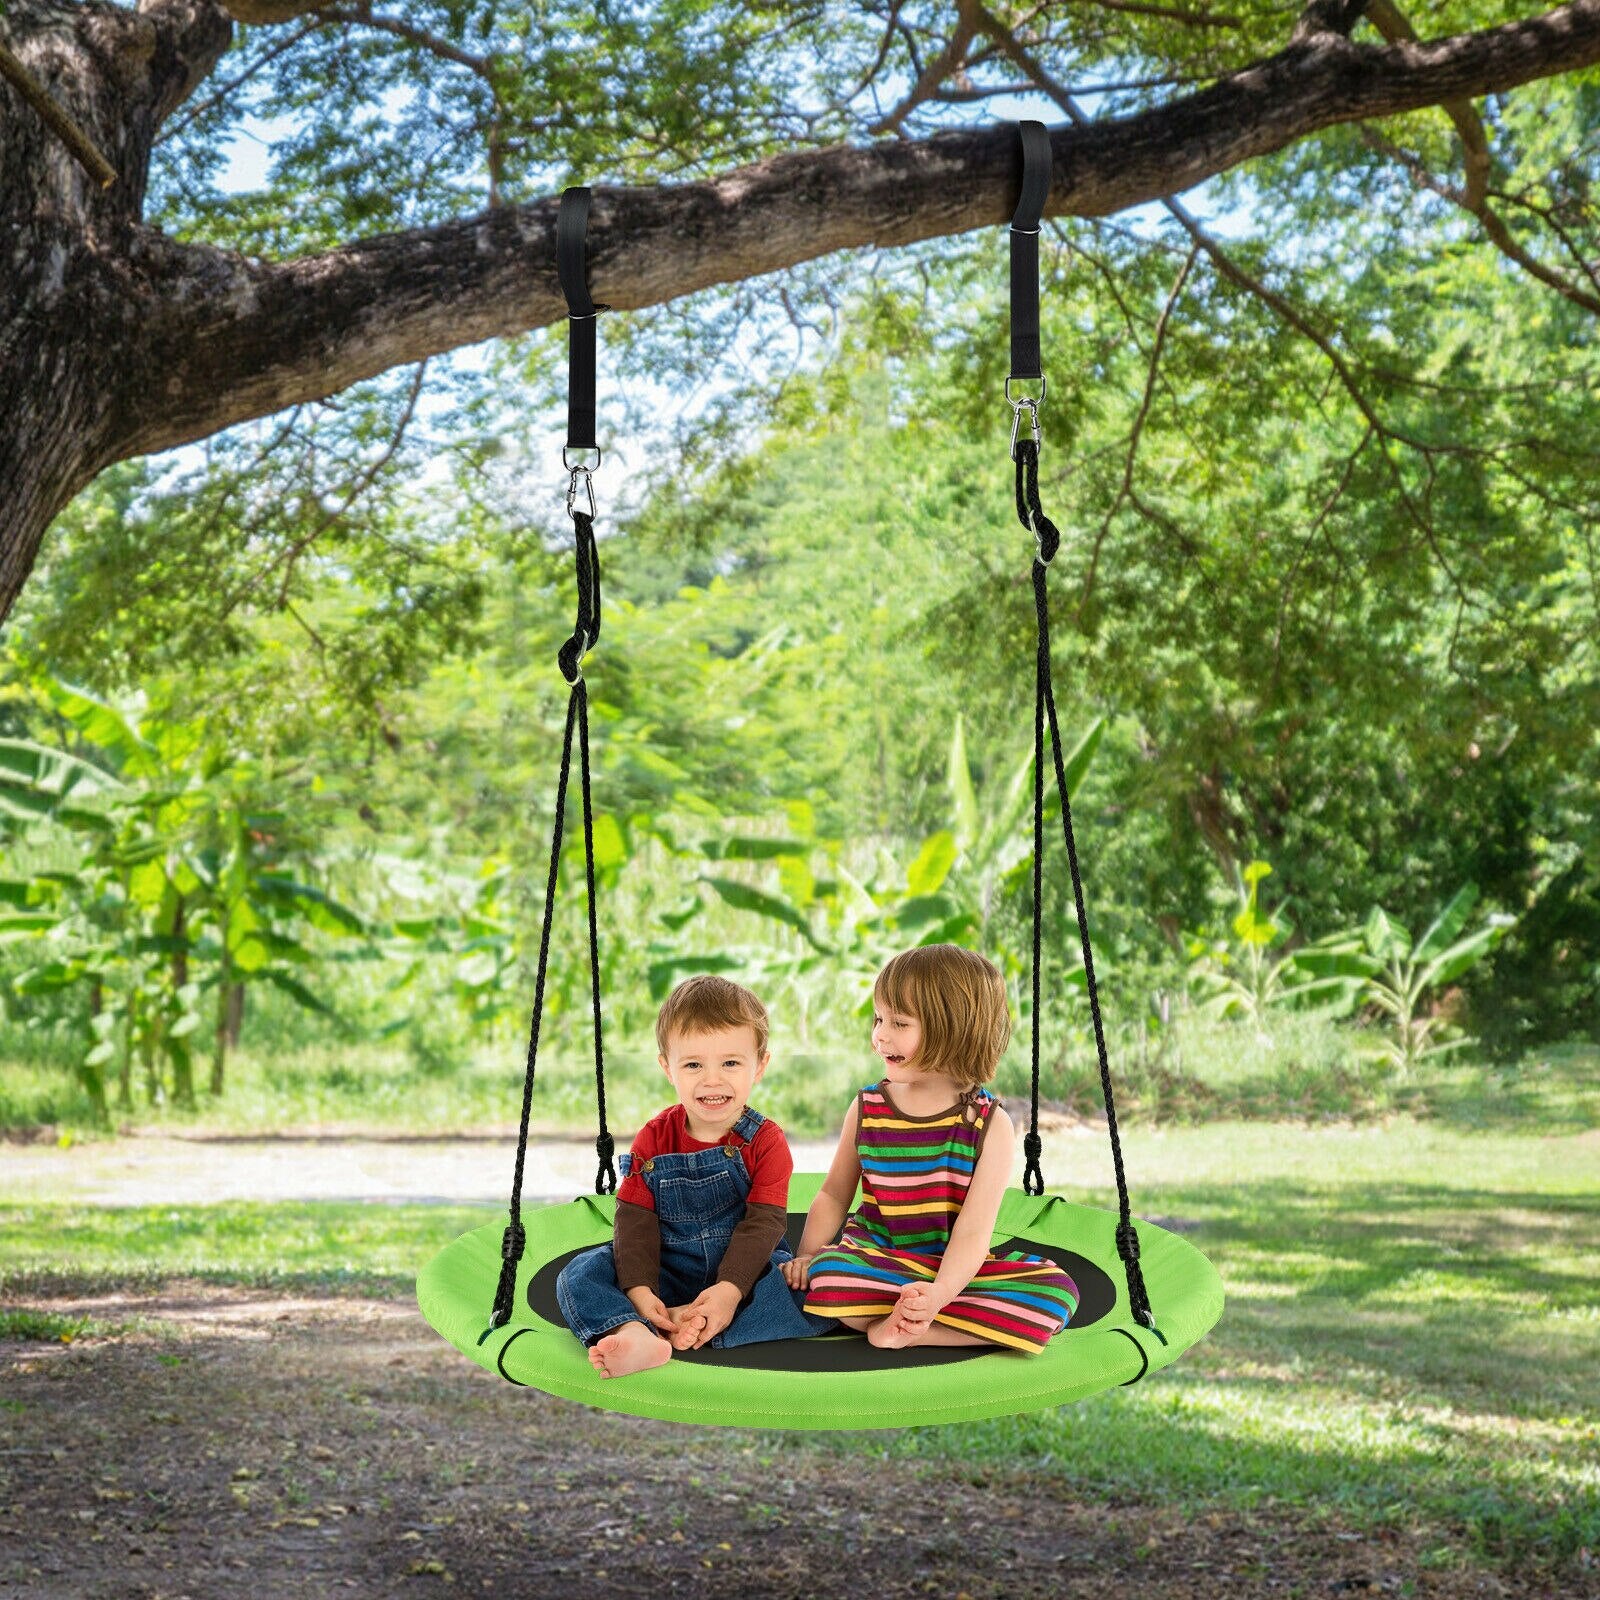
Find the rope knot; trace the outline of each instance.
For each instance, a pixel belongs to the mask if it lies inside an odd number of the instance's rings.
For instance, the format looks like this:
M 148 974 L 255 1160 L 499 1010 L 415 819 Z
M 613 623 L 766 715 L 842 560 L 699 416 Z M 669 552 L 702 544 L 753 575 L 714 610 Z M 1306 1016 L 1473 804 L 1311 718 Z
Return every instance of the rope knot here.
M 1042 1137 L 1031 1127 L 1024 1136 L 1025 1166 L 1023 1181 L 1024 1192 L 1031 1197 L 1043 1196 L 1044 1188 L 1041 1163 L 1042 1149 Z
M 510 1224 L 504 1231 L 502 1242 L 502 1258 L 504 1262 L 512 1262 L 521 1261 L 525 1248 L 525 1231 L 519 1220 Z
M 613 1137 L 607 1130 L 602 1130 L 596 1140 L 596 1149 L 599 1162 L 595 1183 L 596 1194 L 615 1194 L 617 1186 L 617 1180 L 613 1160 L 615 1146 Z
M 1136 1263 L 1139 1259 L 1139 1244 L 1137 1234 L 1131 1221 L 1118 1224 L 1116 1232 L 1116 1240 L 1119 1257 L 1127 1264 Z
M 586 630 L 578 629 L 558 650 L 558 665 L 563 677 L 568 684 L 574 686 L 582 679 L 581 661 L 591 642 Z

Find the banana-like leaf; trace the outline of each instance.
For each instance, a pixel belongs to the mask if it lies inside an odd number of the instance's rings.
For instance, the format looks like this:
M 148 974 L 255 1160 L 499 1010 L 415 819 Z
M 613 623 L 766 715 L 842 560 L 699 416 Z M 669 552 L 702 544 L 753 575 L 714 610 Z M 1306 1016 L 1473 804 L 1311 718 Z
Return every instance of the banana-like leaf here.
M 804 859 L 794 856 L 783 856 L 778 861 L 780 887 L 792 904 L 802 908 L 809 906 L 816 899 L 815 884 L 809 865 Z
M 647 969 L 647 978 L 652 999 L 658 1002 L 665 999 L 679 975 L 704 972 L 725 972 L 739 969 L 745 964 L 734 958 L 712 954 L 674 957 L 654 962 Z
M 338 1013 L 291 975 L 274 968 L 267 968 L 260 975 L 305 1008 L 334 1019 L 338 1019 Z
M 626 863 L 630 854 L 621 828 L 613 815 L 602 813 L 593 817 L 594 858 L 597 873 Z
M 801 839 L 789 838 L 756 838 L 739 836 L 724 840 L 705 840 L 698 847 L 708 859 L 735 860 L 768 860 L 786 857 L 808 857 L 813 846 Z
M 1031 832 L 1019 832 L 1020 824 L 1030 805 L 1032 795 L 1033 753 L 1031 743 L 1009 779 L 998 807 L 990 812 L 985 821 L 978 849 L 978 856 L 985 861 L 992 860 L 996 870 L 1004 873 L 1022 854 L 1031 854 Z
M 84 978 L 88 969 L 82 960 L 75 959 L 70 961 L 54 961 L 41 964 L 18 975 L 13 981 L 13 987 L 19 994 L 30 995 L 49 993 L 71 986 Z
M 258 895 L 272 903 L 293 908 L 313 926 L 327 932 L 343 935 L 365 935 L 369 931 L 367 923 L 359 914 L 335 900 L 320 889 L 277 874 L 259 874 L 255 880 Z
M 955 904 L 948 895 L 934 894 L 910 897 L 894 907 L 888 915 L 902 931 L 912 931 L 931 922 L 950 920 L 955 912 Z
M 1421 975 L 1424 985 L 1439 985 L 1448 984 L 1473 966 L 1504 937 L 1509 928 L 1509 922 L 1495 922 L 1479 930 L 1440 953 Z
M 703 901 L 696 895 L 686 904 L 673 911 L 657 913 L 659 920 L 674 932 L 679 931 L 703 910 Z
M 773 919 L 793 928 L 815 947 L 821 949 L 810 928 L 808 920 L 800 910 L 784 900 L 747 885 L 723 878 L 702 875 L 700 881 L 709 884 L 723 900 L 737 909 L 748 911 Z
M 1374 906 L 1362 930 L 1369 950 L 1381 959 L 1386 959 L 1392 954 L 1398 954 L 1402 959 L 1410 952 L 1411 938 L 1404 926 L 1392 919 L 1380 908 Z
M 1479 895 L 1478 885 L 1469 883 L 1460 888 L 1417 942 L 1413 954 L 1418 963 L 1428 962 L 1439 956 L 1457 937 L 1465 926 Z
M 92 763 L 67 752 L 24 739 L 0 738 L 0 783 L 9 789 L 21 790 L 59 801 L 74 793 L 80 800 L 95 795 L 119 793 L 125 788 L 118 779 Z
M 42 876 L 26 879 L 0 879 L 0 905 L 9 905 L 21 908 L 55 903 L 59 899 L 62 886 L 59 877 Z
M 965 939 L 979 930 L 980 918 L 976 912 L 962 911 L 927 929 L 917 941 L 921 945 L 940 943 L 962 943 Z
M 41 684 L 55 709 L 85 736 L 88 741 L 111 756 L 121 771 L 140 777 L 152 777 L 161 770 L 161 760 L 156 747 L 142 736 L 120 711 L 83 691 L 55 680 L 45 679 Z
M 969 850 L 978 839 L 980 832 L 980 817 L 965 747 L 963 714 L 957 711 L 947 762 L 947 784 L 950 790 L 955 827 L 954 836 L 961 850 Z
M 1095 753 L 1104 731 L 1105 718 L 1096 718 L 1065 755 L 1063 764 L 1069 798 L 1076 793 Z M 1059 809 L 1059 795 L 1056 804 Z
M 923 843 L 917 856 L 907 871 L 908 890 L 913 897 L 923 897 L 933 894 L 942 885 L 955 861 L 957 850 L 955 835 L 948 831 L 940 831 L 928 837 Z

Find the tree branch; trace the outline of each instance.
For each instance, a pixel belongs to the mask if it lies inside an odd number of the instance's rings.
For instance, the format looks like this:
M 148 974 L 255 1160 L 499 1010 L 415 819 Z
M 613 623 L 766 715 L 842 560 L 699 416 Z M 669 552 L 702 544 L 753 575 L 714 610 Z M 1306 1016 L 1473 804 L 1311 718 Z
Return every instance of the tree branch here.
M 1200 248 L 1197 242 L 1187 254 L 1155 326 L 1143 394 L 1130 430 L 1121 481 L 1117 492 L 1103 517 L 1091 551 L 1076 610 L 1081 618 L 1093 592 L 1100 556 L 1113 519 L 1133 490 L 1135 470 L 1140 440 L 1153 402 L 1167 330 L 1171 316 L 1195 263 Z
M 556 322 L 566 311 L 554 268 L 555 198 L 406 233 L 367 239 L 287 263 L 263 263 L 145 233 L 141 248 L 151 287 L 134 334 L 164 375 L 158 391 L 143 388 L 125 404 L 119 450 L 129 455 L 170 447 L 438 352 Z M 708 181 L 644 189 L 595 185 L 588 234 L 591 292 L 602 302 L 627 311 L 862 245 L 892 247 L 1005 222 L 1014 204 L 1019 178 L 1015 133 L 1010 125 L 872 145 L 783 154 Z M 1574 0 L 1540 17 L 1442 40 L 1374 47 L 1322 33 L 1177 102 L 1121 118 L 1052 130 L 1054 176 L 1048 214 L 1101 216 L 1171 194 L 1328 126 L 1494 92 L 1600 61 L 1600 0 Z M 310 7 L 233 5 L 234 14 L 265 9 L 288 16 Z
M 108 160 L 78 125 L 33 78 L 23 63 L 4 43 L 0 41 L 0 79 L 7 81 L 67 148 L 79 164 L 102 189 L 107 189 L 116 181 L 117 173 Z

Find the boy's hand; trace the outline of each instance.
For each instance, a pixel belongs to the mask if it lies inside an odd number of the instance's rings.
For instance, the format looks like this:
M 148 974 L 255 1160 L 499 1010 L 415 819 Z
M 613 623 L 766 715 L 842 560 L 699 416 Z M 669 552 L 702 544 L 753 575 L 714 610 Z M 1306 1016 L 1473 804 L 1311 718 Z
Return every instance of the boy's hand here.
M 798 1256 L 781 1264 L 780 1270 L 786 1282 L 791 1289 L 804 1289 L 807 1285 L 810 1269 L 816 1257 L 816 1252 L 803 1256 Z
M 654 1327 L 670 1335 L 674 1330 L 674 1322 L 667 1308 L 656 1292 L 645 1286 L 639 1286 L 626 1291 L 626 1296 L 643 1318 Z
M 691 1348 L 703 1326 L 703 1317 L 692 1302 L 667 1308 L 675 1330 L 668 1336 L 674 1348 L 680 1350 Z
M 730 1324 L 743 1298 L 743 1292 L 734 1284 L 720 1280 L 702 1292 L 683 1314 L 683 1318 L 705 1318 L 704 1325 L 689 1347 L 701 1348 Z

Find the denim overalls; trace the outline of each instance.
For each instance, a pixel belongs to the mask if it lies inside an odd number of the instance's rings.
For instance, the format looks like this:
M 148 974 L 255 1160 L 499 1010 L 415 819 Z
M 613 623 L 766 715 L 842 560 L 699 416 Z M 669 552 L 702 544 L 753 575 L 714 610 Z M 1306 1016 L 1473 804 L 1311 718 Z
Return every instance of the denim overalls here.
M 717 1271 L 737 1224 L 743 1219 L 752 1181 L 739 1144 L 727 1144 L 693 1152 L 660 1154 L 644 1162 L 639 1174 L 654 1198 L 661 1237 L 659 1296 L 668 1307 L 687 1304 L 717 1280 Z M 629 1321 L 644 1320 L 617 1284 L 612 1244 L 582 1252 L 563 1269 L 557 1280 L 557 1301 L 572 1332 L 587 1345 Z M 714 1349 L 831 1331 L 831 1320 L 810 1315 L 802 1309 L 805 1291 L 790 1290 L 777 1265 L 792 1258 L 787 1243 L 781 1242 L 728 1327 L 709 1342 Z M 743 1143 L 752 1140 L 765 1119 L 747 1107 L 733 1131 Z M 631 1152 L 619 1158 L 624 1177 L 632 1164 Z

